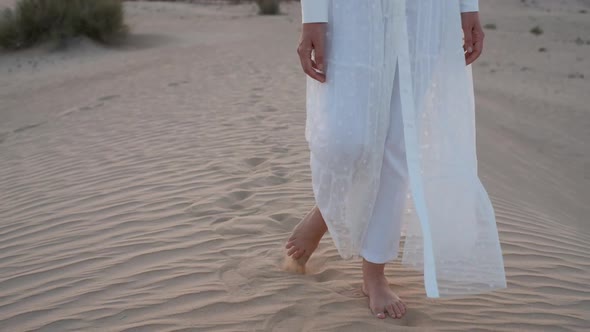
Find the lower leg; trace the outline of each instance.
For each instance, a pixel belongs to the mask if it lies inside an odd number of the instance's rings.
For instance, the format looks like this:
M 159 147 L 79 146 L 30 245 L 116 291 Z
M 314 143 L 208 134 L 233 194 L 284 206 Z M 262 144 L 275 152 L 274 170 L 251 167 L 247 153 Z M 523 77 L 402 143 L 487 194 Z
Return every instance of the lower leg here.
M 384 274 L 384 268 L 385 264 L 375 264 L 363 259 L 363 264 L 362 268 L 363 272 L 363 283 L 362 290 L 365 295 L 369 297 L 369 306 L 373 314 L 382 319 L 384 319 L 388 313 L 393 318 L 400 318 L 404 316 L 406 312 L 406 306 L 395 293 L 391 290 L 387 279 Z
M 317 206 L 314 206 L 294 229 L 285 246 L 287 250 L 287 255 L 289 259 L 286 262 L 286 268 L 295 272 L 305 273 L 305 265 L 318 246 L 321 239 L 327 230 L 326 224 Z

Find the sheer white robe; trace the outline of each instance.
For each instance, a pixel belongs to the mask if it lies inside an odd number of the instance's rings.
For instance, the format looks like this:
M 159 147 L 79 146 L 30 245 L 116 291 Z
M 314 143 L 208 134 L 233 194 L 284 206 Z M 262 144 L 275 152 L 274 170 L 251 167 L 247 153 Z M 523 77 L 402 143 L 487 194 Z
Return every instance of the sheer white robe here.
M 307 77 L 307 116 L 305 134 L 311 154 L 312 185 L 315 199 L 341 257 L 345 259 L 358 258 L 378 191 L 387 127 L 389 123 L 391 94 L 397 65 L 399 76 L 405 145 L 410 187 L 404 221 L 404 243 L 402 263 L 423 270 L 427 297 L 438 297 L 471 294 L 506 287 L 504 268 L 492 204 L 478 177 L 475 141 L 474 97 L 470 67 L 466 67 L 463 53 L 460 14 L 470 0 L 318 0 L 326 5 L 325 12 L 314 17 L 304 8 L 304 22 L 320 20 L 325 13 L 328 21 L 326 50 L 327 80 L 324 84 Z M 303 0 L 304 7 L 314 0 Z

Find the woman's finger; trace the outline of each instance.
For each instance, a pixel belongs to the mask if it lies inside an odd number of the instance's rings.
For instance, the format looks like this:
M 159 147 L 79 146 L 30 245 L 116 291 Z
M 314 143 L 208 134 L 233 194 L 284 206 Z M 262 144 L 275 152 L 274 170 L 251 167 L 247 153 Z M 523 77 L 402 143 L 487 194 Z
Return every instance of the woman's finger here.
M 482 53 L 482 42 L 477 41 L 473 46 L 473 52 L 470 54 L 468 56 L 466 61 L 468 65 L 472 63 L 479 58 Z
M 318 70 L 322 72 L 322 74 L 325 74 L 325 43 L 323 35 L 319 36 L 314 42 L 314 61 L 316 65 Z
M 464 50 L 468 55 L 472 53 L 473 51 L 473 33 L 471 29 L 464 29 L 464 42 L 463 46 Z
M 297 247 L 293 247 L 289 249 L 287 253 L 288 256 L 292 256 L 298 249 Z
M 300 58 L 301 65 L 304 72 L 312 78 L 317 80 L 321 82 L 323 81 L 323 76 L 314 70 L 312 63 L 312 47 L 304 47 L 298 49 L 298 53 Z

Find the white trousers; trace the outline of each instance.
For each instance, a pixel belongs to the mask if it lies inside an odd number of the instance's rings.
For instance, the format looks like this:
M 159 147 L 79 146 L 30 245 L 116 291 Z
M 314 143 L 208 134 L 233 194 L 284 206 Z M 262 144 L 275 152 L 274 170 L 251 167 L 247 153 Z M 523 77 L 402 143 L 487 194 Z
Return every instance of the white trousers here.
M 390 111 L 391 116 L 386 139 L 378 193 L 360 254 L 364 259 L 372 263 L 381 264 L 395 260 L 398 256 L 403 214 L 405 206 L 408 187 L 408 173 L 405 154 L 405 148 L 399 84 L 399 76 L 396 70 L 394 87 L 392 93 Z

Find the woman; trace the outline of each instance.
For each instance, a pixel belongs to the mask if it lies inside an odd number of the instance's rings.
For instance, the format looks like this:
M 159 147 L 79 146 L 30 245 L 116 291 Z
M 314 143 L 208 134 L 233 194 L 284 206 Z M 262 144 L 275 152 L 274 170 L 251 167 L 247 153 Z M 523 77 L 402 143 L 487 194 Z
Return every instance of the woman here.
M 402 227 L 405 235 L 402 263 L 423 269 L 427 296 L 435 298 L 476 293 L 506 287 L 502 256 L 492 205 L 478 177 L 475 142 L 473 87 L 469 65 L 480 56 L 483 45 L 483 32 L 479 23 L 477 0 L 302 0 L 303 28 L 298 51 L 303 69 L 307 75 L 307 119 L 305 136 L 310 148 L 310 162 L 314 195 L 317 204 L 294 230 L 286 245 L 290 266 L 301 272 L 325 232 L 329 231 L 343 259 L 363 257 L 363 293 L 368 296 L 370 309 L 379 318 L 401 318 L 406 312 L 406 305 L 390 288 L 384 273 L 384 264 L 397 258 Z

